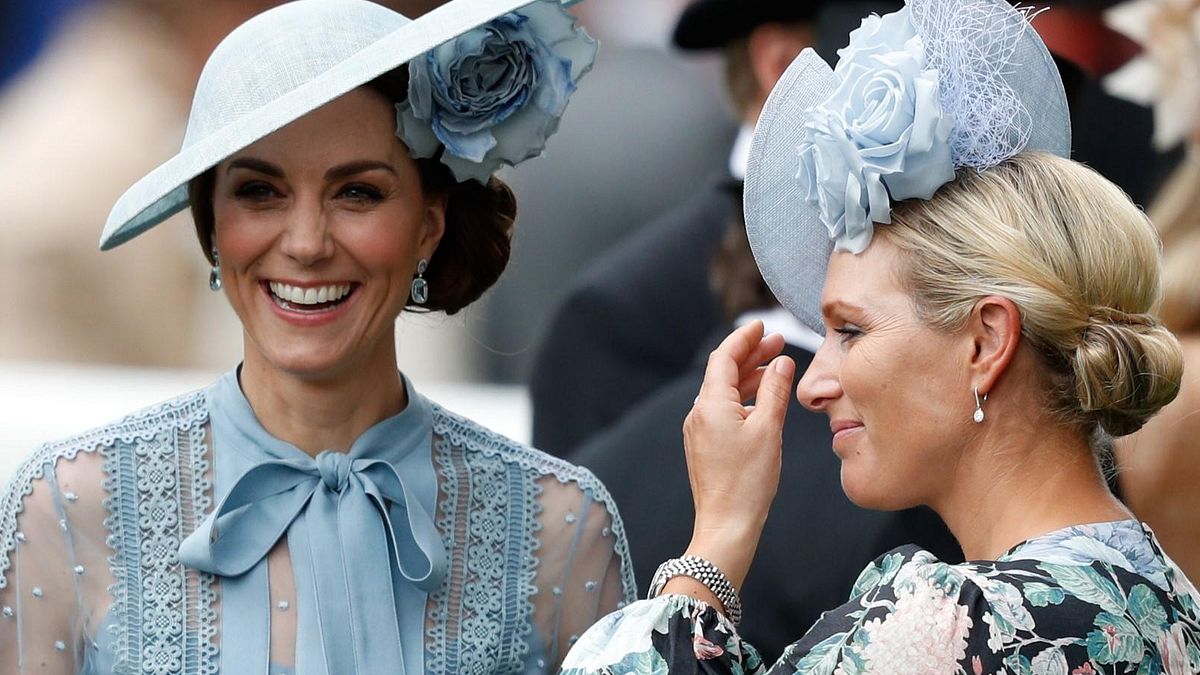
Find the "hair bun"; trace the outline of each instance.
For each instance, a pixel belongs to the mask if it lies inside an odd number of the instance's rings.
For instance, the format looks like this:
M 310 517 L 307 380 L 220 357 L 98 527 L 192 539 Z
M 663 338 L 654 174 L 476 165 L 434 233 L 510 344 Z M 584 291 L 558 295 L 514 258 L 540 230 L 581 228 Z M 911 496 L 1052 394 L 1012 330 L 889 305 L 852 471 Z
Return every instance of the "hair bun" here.
M 1138 431 L 1150 417 L 1174 399 L 1179 390 L 1183 367 L 1182 355 L 1177 339 L 1150 314 L 1130 314 L 1106 307 L 1094 311 L 1083 330 L 1072 361 L 1077 396 L 1082 414 L 1098 423 L 1111 436 L 1122 436 Z

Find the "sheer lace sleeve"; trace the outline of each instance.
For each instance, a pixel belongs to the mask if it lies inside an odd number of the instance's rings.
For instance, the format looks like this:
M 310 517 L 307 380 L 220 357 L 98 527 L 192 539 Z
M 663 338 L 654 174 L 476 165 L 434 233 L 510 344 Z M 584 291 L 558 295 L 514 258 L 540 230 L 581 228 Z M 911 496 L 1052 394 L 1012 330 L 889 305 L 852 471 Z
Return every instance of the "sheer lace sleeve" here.
M 106 608 L 107 585 L 112 581 L 106 564 L 107 547 L 105 542 L 103 468 L 99 455 L 85 453 L 69 457 L 45 447 L 17 470 L 0 498 L 0 675 L 16 675 L 20 673 L 84 673 Z
M 634 586 L 627 565 L 627 554 L 622 549 L 619 528 L 614 528 L 614 517 L 603 498 L 575 482 L 561 482 L 550 475 L 540 480 L 540 532 L 539 561 L 535 579 L 534 618 L 546 646 L 547 667 L 556 668 L 573 643 L 599 618 L 624 605 Z

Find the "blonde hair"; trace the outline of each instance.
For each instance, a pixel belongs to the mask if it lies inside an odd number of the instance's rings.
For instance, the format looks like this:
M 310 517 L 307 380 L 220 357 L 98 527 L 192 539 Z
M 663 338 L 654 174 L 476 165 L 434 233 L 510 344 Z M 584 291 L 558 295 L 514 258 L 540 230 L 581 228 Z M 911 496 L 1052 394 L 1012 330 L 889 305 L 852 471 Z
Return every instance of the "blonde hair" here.
M 1159 296 L 1160 246 L 1151 223 L 1120 189 L 1088 167 L 1045 153 L 1024 153 L 985 172 L 964 170 L 929 201 L 911 200 L 895 205 L 892 225 L 877 229 L 906 252 L 902 280 L 914 297 L 918 313 L 930 326 L 951 331 L 962 327 L 979 299 L 992 294 L 1009 298 L 1020 309 L 1023 338 L 1044 361 L 1047 407 L 1058 419 L 1091 434 L 1099 428 L 1115 437 L 1132 433 L 1178 394 L 1182 373 L 1182 356 L 1177 339 L 1150 314 Z

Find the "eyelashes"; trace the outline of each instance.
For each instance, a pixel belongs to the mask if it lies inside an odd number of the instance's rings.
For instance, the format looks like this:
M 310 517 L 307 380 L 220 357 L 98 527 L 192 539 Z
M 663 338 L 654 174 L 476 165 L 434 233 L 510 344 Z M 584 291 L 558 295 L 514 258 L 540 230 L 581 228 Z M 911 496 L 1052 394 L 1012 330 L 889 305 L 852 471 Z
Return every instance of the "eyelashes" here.
M 234 195 L 237 199 L 252 201 L 262 201 L 279 196 L 278 191 L 271 185 L 263 181 L 250 181 L 239 185 L 235 188 Z
M 358 183 L 354 183 L 346 186 L 339 191 L 338 196 L 347 199 L 358 202 L 377 202 L 383 199 L 384 193 L 379 189 L 372 186 Z
M 848 342 L 863 335 L 864 331 L 862 329 L 848 324 L 832 330 L 837 334 L 842 342 Z
M 254 203 L 265 202 L 282 197 L 282 193 L 269 183 L 261 180 L 253 180 L 237 185 L 232 195 L 237 199 Z M 361 183 L 351 183 L 341 188 L 335 195 L 334 199 L 343 199 L 358 204 L 370 204 L 382 201 L 385 196 L 384 191 L 374 186 Z

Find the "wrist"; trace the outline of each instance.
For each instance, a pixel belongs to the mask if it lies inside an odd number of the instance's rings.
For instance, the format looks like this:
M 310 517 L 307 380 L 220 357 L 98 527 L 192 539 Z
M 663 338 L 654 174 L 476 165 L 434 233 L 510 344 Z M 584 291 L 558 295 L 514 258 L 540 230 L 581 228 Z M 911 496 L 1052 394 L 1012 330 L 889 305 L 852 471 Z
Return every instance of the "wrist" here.
M 698 523 L 684 555 L 698 556 L 709 561 L 719 568 L 734 587 L 740 592 L 748 573 L 759 542 L 762 527 L 716 527 L 702 528 Z
M 658 568 L 650 584 L 648 597 L 653 598 L 665 593 L 686 595 L 705 603 L 724 615 L 735 625 L 741 621 L 741 603 L 739 593 L 720 568 L 711 561 L 696 556 L 684 555 L 684 556 L 666 561 Z

